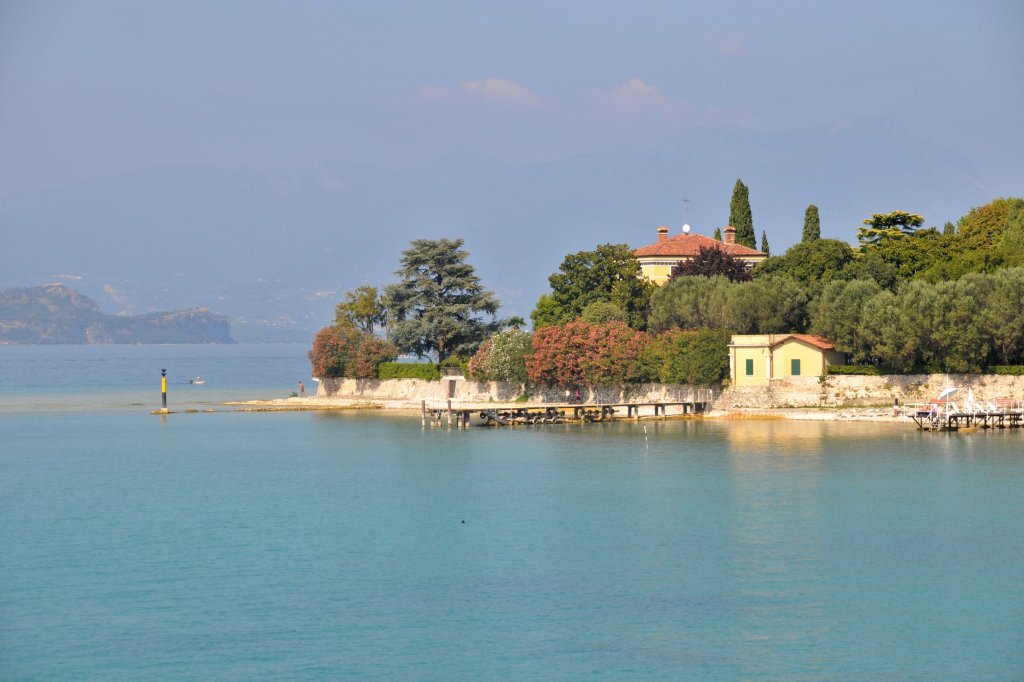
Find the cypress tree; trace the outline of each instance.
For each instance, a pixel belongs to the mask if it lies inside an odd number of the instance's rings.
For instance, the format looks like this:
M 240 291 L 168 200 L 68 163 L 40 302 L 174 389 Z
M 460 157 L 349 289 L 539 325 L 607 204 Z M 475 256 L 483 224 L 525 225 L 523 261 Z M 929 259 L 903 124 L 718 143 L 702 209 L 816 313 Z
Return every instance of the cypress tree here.
M 730 204 L 730 211 L 729 224 L 736 228 L 736 243 L 756 249 L 757 245 L 749 199 L 749 192 L 748 188 L 741 179 L 737 179 Z
M 811 242 L 820 239 L 820 224 L 819 211 L 816 205 L 812 204 L 807 207 L 805 213 L 805 217 L 802 238 L 803 243 Z
M 722 237 L 721 228 L 716 228 L 713 235 L 713 238 L 718 241 L 722 241 Z
M 766 234 L 766 231 L 762 230 L 761 247 L 761 251 L 767 255 L 770 255 L 770 250 Z
M 951 236 L 956 234 L 956 228 L 954 224 L 950 221 L 946 221 L 945 225 L 944 223 L 943 234 L 946 236 Z

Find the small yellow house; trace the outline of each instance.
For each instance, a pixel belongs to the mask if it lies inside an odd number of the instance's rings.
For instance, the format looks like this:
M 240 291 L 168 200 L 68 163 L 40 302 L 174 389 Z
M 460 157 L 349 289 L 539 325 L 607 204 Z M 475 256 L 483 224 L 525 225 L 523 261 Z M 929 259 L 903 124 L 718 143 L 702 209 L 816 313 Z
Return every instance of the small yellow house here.
M 733 335 L 729 344 L 730 364 L 730 377 L 733 386 L 767 386 L 771 380 L 805 376 L 817 377 L 825 373 L 827 366 L 834 364 L 844 364 L 845 355 L 837 351 L 832 343 L 823 337 L 804 334 L 764 334 L 760 335 Z
M 639 262 L 643 277 L 660 286 L 668 282 L 672 268 L 681 262 L 687 261 L 699 256 L 701 248 L 722 250 L 733 257 L 743 261 L 751 268 L 768 257 L 766 253 L 735 243 L 735 228 L 731 226 L 724 226 L 722 241 L 698 234 L 688 232 L 670 237 L 668 227 L 660 225 L 657 229 L 658 241 L 634 250 L 634 254 Z

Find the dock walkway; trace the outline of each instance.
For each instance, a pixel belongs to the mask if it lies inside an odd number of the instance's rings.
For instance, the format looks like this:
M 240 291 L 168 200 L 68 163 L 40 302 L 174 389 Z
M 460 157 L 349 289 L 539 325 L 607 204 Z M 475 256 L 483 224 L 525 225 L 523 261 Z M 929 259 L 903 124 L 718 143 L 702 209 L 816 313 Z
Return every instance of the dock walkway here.
M 422 426 L 440 427 L 447 420 L 447 427 L 465 428 L 470 426 L 473 415 L 479 415 L 479 425 L 490 426 L 511 426 L 518 425 L 601 422 L 617 420 L 664 419 L 673 416 L 701 415 L 706 411 L 709 401 L 690 400 L 686 401 L 631 402 L 591 404 L 566 403 L 502 404 L 490 403 L 468 404 L 454 404 L 450 401 L 443 406 L 427 405 L 425 400 L 421 402 Z
M 1024 426 L 1024 404 L 1018 401 L 997 401 L 993 403 L 968 403 L 962 410 L 956 403 L 938 404 L 934 403 L 917 407 L 910 415 L 920 430 L 957 431 L 961 429 L 1018 428 Z

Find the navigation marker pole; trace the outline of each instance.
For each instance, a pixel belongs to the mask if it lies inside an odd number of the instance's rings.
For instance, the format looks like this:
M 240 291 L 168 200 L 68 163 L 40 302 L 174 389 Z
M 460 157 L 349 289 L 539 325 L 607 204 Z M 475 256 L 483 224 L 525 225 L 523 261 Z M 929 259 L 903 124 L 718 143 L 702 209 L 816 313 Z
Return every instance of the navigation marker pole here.
M 160 410 L 155 410 L 151 413 L 164 415 L 169 413 L 167 406 L 167 386 L 166 369 L 161 369 L 161 402 L 162 406 Z

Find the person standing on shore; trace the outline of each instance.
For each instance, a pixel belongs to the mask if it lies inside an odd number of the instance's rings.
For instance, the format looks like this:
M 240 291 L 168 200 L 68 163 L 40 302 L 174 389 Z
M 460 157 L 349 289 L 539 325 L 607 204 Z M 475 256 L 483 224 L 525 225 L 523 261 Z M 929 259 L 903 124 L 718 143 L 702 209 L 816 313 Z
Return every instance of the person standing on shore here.
M 577 387 L 575 394 L 575 402 L 579 404 L 582 404 L 582 396 L 580 391 Z
M 300 380 L 298 384 L 299 388 L 299 396 L 304 398 L 305 394 L 305 388 L 304 383 Z

